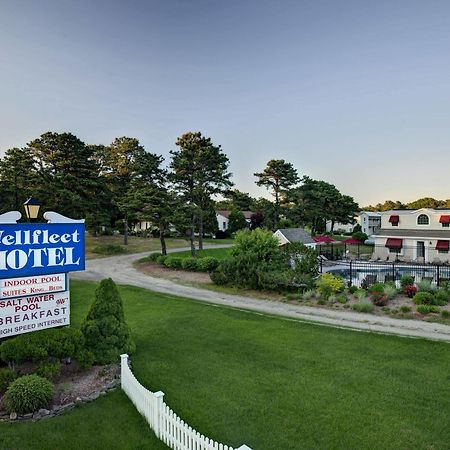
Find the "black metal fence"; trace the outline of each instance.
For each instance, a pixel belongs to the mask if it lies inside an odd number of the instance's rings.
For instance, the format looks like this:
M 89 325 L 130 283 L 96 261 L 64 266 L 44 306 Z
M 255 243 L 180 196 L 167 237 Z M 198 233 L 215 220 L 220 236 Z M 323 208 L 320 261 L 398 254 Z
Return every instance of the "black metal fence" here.
M 394 282 L 399 288 L 402 275 L 409 275 L 413 277 L 415 283 L 426 280 L 439 287 L 444 283 L 450 281 L 450 265 L 420 264 L 410 264 L 398 262 L 391 263 L 381 262 L 347 261 L 325 262 L 321 258 L 320 269 L 321 274 L 327 272 L 343 277 L 349 286 L 365 287 L 376 282 Z

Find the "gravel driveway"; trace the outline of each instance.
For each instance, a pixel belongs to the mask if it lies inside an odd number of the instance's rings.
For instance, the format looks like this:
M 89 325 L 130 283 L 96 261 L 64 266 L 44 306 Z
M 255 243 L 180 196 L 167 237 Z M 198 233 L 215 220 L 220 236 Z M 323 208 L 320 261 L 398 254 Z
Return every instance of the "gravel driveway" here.
M 110 277 L 117 283 L 135 286 L 167 294 L 191 298 L 202 301 L 223 306 L 299 320 L 309 321 L 329 326 L 354 329 L 356 330 L 400 335 L 410 337 L 423 338 L 450 342 L 450 326 L 441 324 L 415 320 L 398 319 L 348 311 L 340 311 L 269 301 L 247 297 L 214 292 L 198 288 L 181 285 L 165 279 L 152 277 L 140 272 L 133 267 L 133 261 L 148 255 L 148 252 L 129 255 L 122 255 L 99 259 L 88 260 L 85 271 L 72 273 L 70 278 L 95 281 Z M 222 248 L 229 247 L 229 245 L 213 245 L 204 248 Z M 187 249 L 174 249 L 168 252 L 182 251 Z

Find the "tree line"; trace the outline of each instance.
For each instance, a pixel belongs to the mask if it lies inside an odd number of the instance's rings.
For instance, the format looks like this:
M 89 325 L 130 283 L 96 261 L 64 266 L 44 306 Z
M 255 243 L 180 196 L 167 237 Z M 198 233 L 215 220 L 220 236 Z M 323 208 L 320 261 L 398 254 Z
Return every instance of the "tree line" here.
M 440 200 L 430 197 L 425 197 L 413 201 L 408 203 L 404 203 L 400 201 L 387 200 L 383 203 L 378 203 L 374 206 L 370 205 L 363 208 L 363 210 L 368 211 L 387 211 L 395 209 L 410 209 L 433 208 L 450 208 L 450 199 L 444 200 Z
M 314 180 L 306 176 L 300 178 L 292 164 L 282 160 L 270 160 L 262 171 L 254 174 L 257 185 L 266 187 L 273 196 L 274 202 L 264 198 L 254 199 L 247 193 L 234 189 L 229 170 L 230 160 L 221 147 L 200 132 L 187 132 L 177 138 L 166 167 L 162 156 L 148 151 L 134 137 L 117 137 L 108 145 L 88 145 L 71 133 L 47 132 L 28 143 L 25 147 L 8 149 L 0 161 L 0 211 L 21 210 L 24 200 L 31 196 L 38 198 L 47 210 L 54 210 L 73 218 L 85 218 L 88 230 L 95 234 L 105 229 L 121 228 L 127 244 L 129 225 L 140 220 L 152 223 L 161 240 L 162 253 L 165 254 L 165 235 L 173 229 L 190 240 L 192 253 L 196 253 L 195 237 L 198 236 L 198 248 L 203 248 L 203 234 L 217 232 L 216 210 L 221 208 L 232 209 L 231 226 L 239 229 L 246 225 L 241 211 L 252 211 L 251 228 L 265 227 L 273 230 L 282 226 L 309 226 L 313 232 L 323 231 L 326 221 L 345 223 L 351 223 L 359 207 L 350 196 L 341 194 L 335 186 L 324 181 Z M 223 200 L 216 200 L 220 194 Z

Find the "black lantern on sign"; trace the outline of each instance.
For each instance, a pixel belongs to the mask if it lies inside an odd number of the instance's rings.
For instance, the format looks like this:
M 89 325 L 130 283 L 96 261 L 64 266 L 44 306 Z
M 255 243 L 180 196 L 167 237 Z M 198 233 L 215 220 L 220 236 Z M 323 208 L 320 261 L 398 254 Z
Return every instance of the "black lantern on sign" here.
M 41 205 L 39 201 L 36 199 L 31 197 L 23 204 L 25 211 L 26 215 L 30 222 L 31 221 L 35 221 L 38 217 L 39 211 Z

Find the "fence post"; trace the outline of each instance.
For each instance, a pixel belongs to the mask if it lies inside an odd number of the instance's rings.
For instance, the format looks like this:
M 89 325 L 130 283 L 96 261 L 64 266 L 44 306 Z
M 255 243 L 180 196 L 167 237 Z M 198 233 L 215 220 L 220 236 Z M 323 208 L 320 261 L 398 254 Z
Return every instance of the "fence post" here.
M 395 263 L 393 263 L 392 266 L 392 278 L 395 285 L 396 280 L 395 273 Z
M 436 265 L 437 279 L 437 287 L 440 287 L 440 269 L 439 265 Z
M 121 361 L 121 386 L 123 390 L 124 388 L 125 370 L 125 368 L 128 368 L 128 354 L 122 354 L 120 355 Z
M 154 432 L 158 438 L 162 438 L 162 428 L 161 419 L 163 407 L 163 399 L 165 394 L 161 391 L 159 391 L 153 394 L 155 398 L 155 403 L 154 418 L 155 428 Z
M 349 278 L 348 286 L 351 287 L 352 285 L 352 279 L 353 275 L 352 274 L 352 260 L 350 260 L 349 274 L 350 280 Z

